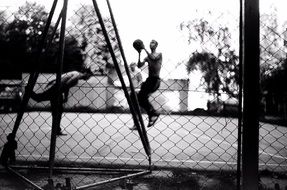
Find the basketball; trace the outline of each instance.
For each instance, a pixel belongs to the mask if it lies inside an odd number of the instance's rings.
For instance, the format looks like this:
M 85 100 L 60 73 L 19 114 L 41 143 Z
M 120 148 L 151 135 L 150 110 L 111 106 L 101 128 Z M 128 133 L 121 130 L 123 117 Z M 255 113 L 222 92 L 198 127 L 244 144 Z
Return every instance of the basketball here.
M 143 48 L 144 50 L 144 45 L 142 41 L 143 40 L 138 39 L 133 42 L 133 46 L 136 50 L 137 51 L 140 53 Z

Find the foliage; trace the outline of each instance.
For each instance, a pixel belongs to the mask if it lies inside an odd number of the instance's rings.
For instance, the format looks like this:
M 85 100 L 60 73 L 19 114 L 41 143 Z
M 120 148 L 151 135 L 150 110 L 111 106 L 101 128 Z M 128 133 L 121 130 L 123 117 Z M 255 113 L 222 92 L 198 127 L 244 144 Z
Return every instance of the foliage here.
M 277 12 L 276 8 L 272 6 L 269 13 L 262 14 L 260 18 L 260 35 L 261 33 L 260 46 L 261 51 L 260 60 L 260 68 L 261 88 L 264 93 L 273 94 L 277 96 L 286 94 L 287 89 L 283 84 L 282 86 L 282 81 L 287 81 L 287 65 L 286 54 L 284 49 L 285 41 L 285 29 L 283 26 L 283 33 L 279 28 Z
M 237 97 L 238 93 L 238 85 L 239 79 L 238 72 L 239 68 L 238 64 L 238 57 L 235 52 L 235 50 L 231 49 L 231 34 L 228 27 L 222 26 L 221 25 L 217 26 L 209 22 L 203 18 L 195 19 L 186 23 L 182 22 L 180 28 L 183 32 L 187 31 L 188 35 L 188 43 L 196 44 L 200 46 L 199 50 L 193 52 L 187 62 L 186 66 L 188 73 L 190 73 L 195 70 L 198 70 L 202 72 L 202 79 L 204 80 L 206 92 L 213 94 L 217 99 L 222 93 L 226 93 L 232 97 Z
M 221 93 L 226 93 L 232 97 L 237 97 L 237 84 L 239 79 L 238 74 L 238 64 L 235 63 L 238 61 L 238 57 L 232 52 L 227 56 L 231 56 L 224 60 L 218 59 L 214 54 L 206 52 L 200 52 L 202 53 L 194 52 L 188 61 L 187 65 L 187 69 L 189 73 L 194 70 L 200 70 L 203 74 L 203 78 L 206 85 L 206 92 L 216 95 L 217 99 Z
M 86 5 L 82 5 L 76 12 L 71 19 L 73 27 L 69 29 L 69 33 L 74 36 L 76 36 L 79 41 L 82 45 L 82 49 L 85 53 L 86 57 L 85 58 L 85 64 L 90 67 L 91 67 L 94 72 L 107 73 L 114 73 L 114 67 L 109 50 L 102 31 L 100 24 L 93 6 Z M 115 52 L 118 60 L 120 63 L 120 55 L 116 53 L 120 51 L 116 40 L 115 35 L 114 29 L 111 22 L 108 18 L 103 18 L 105 25 Z
M 7 15 L 6 17 L 5 11 L 1 11 L 0 14 L 0 50 L 1 54 L 0 61 L 0 65 L 1 69 L 0 74 L 0 78 L 8 78 L 6 79 L 13 78 L 19 78 L 21 77 L 21 73 L 20 72 L 17 68 L 18 68 L 18 65 L 12 63 L 10 59 L 11 58 L 11 54 L 9 50 L 10 44 L 8 40 L 6 31 L 8 24 L 6 21 L 7 19 Z
M 1 34 L 5 34 L 5 39 L 3 44 L 7 43 L 6 49 L 7 53 L 7 62 L 0 62 L 3 64 L 12 66 L 13 68 L 22 72 L 29 72 L 36 68 L 35 66 L 39 53 L 39 45 L 41 41 L 44 28 L 47 20 L 48 14 L 45 10 L 45 7 L 37 4 L 33 3 L 26 2 L 23 6 L 19 7 L 18 11 L 14 12 L 14 20 L 6 24 L 5 29 L 1 31 Z M 39 72 L 56 72 L 57 66 L 57 55 L 59 44 L 59 34 L 58 30 L 52 40 L 52 33 L 55 27 L 51 24 L 48 34 L 48 39 L 51 40 L 51 45 L 49 49 L 46 49 L 41 59 L 42 66 Z M 79 46 L 75 38 L 71 37 L 66 37 L 66 45 L 64 61 L 64 71 L 78 69 L 82 67 L 83 61 L 82 54 Z
M 282 36 L 279 31 L 279 29 L 277 11 L 274 7 L 271 7 L 270 13 L 265 13 L 261 15 L 260 20 L 260 48 L 261 52 L 260 59 L 260 72 L 261 80 L 262 82 L 268 78 L 271 77 L 272 73 L 281 67 L 283 62 L 284 62 L 285 56 L 284 50 L 282 49 L 283 41 Z
M 287 81 L 287 59 L 285 59 L 281 67 L 276 68 L 278 69 L 273 70 L 271 75 L 263 80 L 262 81 L 262 90 L 274 94 L 279 95 L 283 95 L 287 93 L 287 89 L 286 85 L 282 85 L 283 80 L 284 81 Z

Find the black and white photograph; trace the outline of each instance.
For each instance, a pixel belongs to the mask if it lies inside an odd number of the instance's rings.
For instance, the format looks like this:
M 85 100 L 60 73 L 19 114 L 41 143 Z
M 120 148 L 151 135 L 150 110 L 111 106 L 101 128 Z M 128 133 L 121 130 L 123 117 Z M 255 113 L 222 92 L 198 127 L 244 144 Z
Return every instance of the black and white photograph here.
M 287 27 L 286 0 L 94 0 L 0 0 L 0 190 L 200 190 L 287 190 Z

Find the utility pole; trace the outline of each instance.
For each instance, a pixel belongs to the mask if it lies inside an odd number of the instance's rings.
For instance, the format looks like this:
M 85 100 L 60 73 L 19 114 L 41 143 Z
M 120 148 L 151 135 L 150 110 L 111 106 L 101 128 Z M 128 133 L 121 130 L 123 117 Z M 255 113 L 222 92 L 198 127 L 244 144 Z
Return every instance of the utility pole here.
M 258 170 L 259 160 L 259 91 L 259 70 L 260 72 L 259 61 L 260 54 L 259 45 L 260 41 L 259 32 L 260 27 L 259 22 L 259 0 L 244 0 L 243 9 L 243 27 L 240 32 L 243 32 L 243 125 L 242 148 L 242 184 L 243 190 L 258 190 L 259 180 L 259 174 Z

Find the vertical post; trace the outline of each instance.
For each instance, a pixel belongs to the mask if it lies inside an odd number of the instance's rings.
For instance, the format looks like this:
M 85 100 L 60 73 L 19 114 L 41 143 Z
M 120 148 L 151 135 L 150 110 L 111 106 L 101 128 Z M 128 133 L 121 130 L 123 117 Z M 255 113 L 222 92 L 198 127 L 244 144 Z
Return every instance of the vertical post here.
M 108 108 L 108 109 L 113 107 L 115 103 L 115 96 L 114 98 L 115 94 L 115 87 L 111 85 L 109 85 L 106 89 L 106 108 Z
M 122 75 L 114 52 L 108 34 L 106 30 L 105 25 L 103 20 L 99 9 L 96 0 L 92 0 L 93 4 L 94 7 L 100 23 L 101 27 L 103 31 L 103 34 L 105 38 L 107 44 L 112 57 L 114 64 L 116 70 L 119 78 L 121 82 L 127 101 L 131 110 L 132 116 L 134 118 L 136 118 L 136 113 L 134 107 L 131 102 L 131 99 L 127 91 L 127 88 Z M 137 128 L 141 139 L 143 143 L 144 148 L 147 155 L 149 155 L 150 155 L 150 149 L 148 145 L 150 144 L 146 144 L 145 136 L 142 133 L 141 129 L 140 124 L 137 119 L 136 121 L 135 119 L 135 124 Z M 149 160 L 150 158 L 150 156 L 149 156 Z
M 113 14 L 111 6 L 109 0 L 107 0 L 107 3 L 111 18 L 112 22 L 115 32 L 116 38 L 118 42 L 119 47 L 122 57 L 124 64 L 125 69 L 129 80 L 131 93 L 132 105 L 134 107 L 135 113 L 134 115 L 133 113 L 133 118 L 134 122 L 138 122 L 139 120 L 139 123 L 141 127 L 142 133 L 144 137 L 143 140 L 147 142 L 144 142 L 150 151 L 150 146 L 146 130 L 144 126 L 144 122 L 142 118 L 141 112 L 138 100 L 134 87 L 129 70 L 129 68 L 127 62 L 122 45 L 121 41 L 116 24 Z M 152 155 L 148 154 L 149 160 L 151 160 L 150 156 Z M 135 114 L 136 117 L 134 117 Z M 137 120 L 138 118 L 138 121 L 135 121 Z M 150 164 L 152 163 L 150 162 L 149 162 Z
M 71 182 L 71 178 L 65 178 L 66 184 L 66 189 L 68 190 L 72 190 Z
M 283 95 L 283 112 L 284 116 L 283 114 L 283 119 L 286 120 L 287 118 L 287 95 L 285 92 Z M 285 53 L 285 58 L 287 61 L 287 28 L 285 28 L 285 31 L 283 33 L 284 42 L 283 42 Z
M 259 147 L 259 78 L 259 19 L 259 0 L 244 0 L 243 25 L 243 70 L 244 74 L 243 87 L 244 87 L 243 94 L 244 99 L 243 100 L 244 109 L 243 112 L 243 119 L 242 164 L 242 178 L 243 190 L 258 190 L 258 184 L 259 180 L 258 171 Z
M 30 97 L 31 92 L 32 92 L 38 77 L 41 64 L 41 58 L 43 51 L 45 47 L 48 36 L 48 33 L 51 23 L 56 7 L 58 0 L 54 0 L 48 17 L 47 22 L 43 31 L 43 34 L 41 40 L 39 44 L 39 47 L 37 51 L 37 56 L 36 60 L 37 65 L 35 69 L 30 74 L 27 86 L 26 86 L 24 95 L 20 105 L 20 108 L 17 114 L 16 120 L 14 124 L 14 127 L 12 133 L 15 137 L 23 116 Z
M 242 111 L 243 85 L 242 81 L 243 79 L 242 75 L 243 75 L 243 29 L 243 0 L 239 0 L 239 6 L 240 4 L 239 13 L 239 90 L 238 97 L 239 101 L 238 106 L 238 139 L 237 143 L 238 147 L 237 152 L 237 177 L 236 175 L 237 181 L 237 185 L 236 189 L 239 190 L 240 190 L 241 184 L 241 166 L 242 146 Z
M 189 85 L 189 79 L 184 79 L 182 80 L 178 80 L 179 86 L 180 86 L 178 90 L 179 90 L 179 98 L 180 100 L 179 104 L 180 108 L 179 108 L 181 112 L 185 112 L 188 111 L 188 101 Z
M 53 179 L 49 178 L 51 179 L 48 179 L 48 187 L 50 190 L 54 190 L 54 183 Z
M 56 76 L 56 83 L 58 90 L 56 95 L 57 99 L 56 102 L 56 106 L 62 106 L 62 101 L 60 101 L 61 91 L 60 92 L 61 84 L 61 73 L 62 75 L 64 57 L 65 39 L 66 20 L 67 10 L 68 0 L 64 0 L 63 7 L 61 15 L 61 26 L 60 37 L 59 46 L 58 65 L 58 70 Z M 51 141 L 50 145 L 49 162 L 49 175 L 51 179 L 51 176 L 52 178 L 55 155 L 56 139 L 56 131 L 59 126 L 60 128 L 61 114 L 62 116 L 61 110 L 62 112 L 61 108 L 56 110 L 52 110 L 53 117 L 52 120 L 52 124 Z

